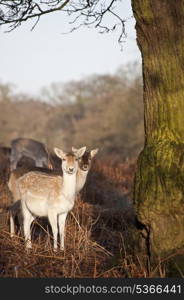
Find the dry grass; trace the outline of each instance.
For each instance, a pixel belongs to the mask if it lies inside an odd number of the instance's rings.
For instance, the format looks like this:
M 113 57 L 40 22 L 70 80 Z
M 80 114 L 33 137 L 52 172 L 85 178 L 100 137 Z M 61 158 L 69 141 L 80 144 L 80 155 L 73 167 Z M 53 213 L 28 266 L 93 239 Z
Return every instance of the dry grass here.
M 89 175 L 88 181 L 82 195 L 77 197 L 74 208 L 67 218 L 65 243 L 66 247 L 65 251 L 54 253 L 52 247 L 52 239 L 51 230 L 46 220 L 36 220 L 32 227 L 33 245 L 33 249 L 27 252 L 24 247 L 24 241 L 20 233 L 13 239 L 10 238 L 8 221 L 8 212 L 5 211 L 11 200 L 6 184 L 2 182 L 0 186 L 1 195 L 0 202 L 1 211 L 0 220 L 0 277 L 60 277 L 73 278 L 124 277 L 145 277 L 152 276 L 150 271 L 149 276 L 142 258 L 134 252 L 133 225 L 134 217 L 131 200 L 131 190 L 135 165 L 135 161 L 114 166 L 106 162 L 102 163 L 96 161 Z
M 94 206 L 83 202 L 78 197 L 74 210 L 69 215 L 67 219 L 66 234 L 65 244 L 67 249 L 63 252 L 54 253 L 52 249 L 52 235 L 47 233 L 47 225 L 42 222 L 40 226 L 36 224 L 33 227 L 33 248 L 30 252 L 25 252 L 23 240 L 20 236 L 16 236 L 12 241 L 8 231 L 8 226 L 5 225 L 0 235 L 0 277 L 56 277 L 79 278 L 90 277 L 94 278 L 101 277 L 121 277 L 134 276 L 134 272 L 138 273 L 131 254 L 129 258 L 126 253 L 123 234 L 121 230 L 114 230 L 105 222 L 105 218 L 97 205 L 94 209 Z M 139 271 L 139 276 L 143 275 Z M 122 229 L 125 226 L 123 222 Z

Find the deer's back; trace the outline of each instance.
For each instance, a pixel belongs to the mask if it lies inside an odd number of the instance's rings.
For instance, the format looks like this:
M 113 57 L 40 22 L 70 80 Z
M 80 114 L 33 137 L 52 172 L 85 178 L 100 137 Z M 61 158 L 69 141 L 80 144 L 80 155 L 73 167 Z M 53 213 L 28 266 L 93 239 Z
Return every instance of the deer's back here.
M 52 194 L 56 197 L 60 195 L 62 183 L 62 177 L 59 175 L 47 174 L 42 172 L 36 171 L 32 171 L 19 178 L 18 181 L 18 186 L 21 194 L 27 194 L 27 193 L 35 196 L 35 197 L 40 195 L 47 196 L 52 195 Z

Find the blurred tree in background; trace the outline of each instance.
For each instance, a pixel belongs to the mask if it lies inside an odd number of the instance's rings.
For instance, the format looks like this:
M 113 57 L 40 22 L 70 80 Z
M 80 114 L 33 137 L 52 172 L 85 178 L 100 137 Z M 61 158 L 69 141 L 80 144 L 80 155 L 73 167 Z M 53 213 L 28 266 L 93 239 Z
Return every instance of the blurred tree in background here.
M 73 81 L 65 83 L 54 83 L 48 87 L 44 87 L 38 100 L 24 95 L 14 94 L 11 85 L 5 84 L 0 84 L 0 124 L 1 128 L 0 137 L 0 143 L 8 145 L 12 139 L 21 136 L 34 138 L 46 143 L 51 147 L 55 145 L 59 146 L 70 147 L 74 145 L 77 147 L 84 144 L 90 148 L 97 147 L 101 148 L 101 153 L 114 155 L 124 157 L 122 158 L 136 156 L 142 147 L 144 138 L 143 125 L 142 81 L 138 66 L 134 65 L 120 68 L 113 74 L 93 75 L 77 81 Z

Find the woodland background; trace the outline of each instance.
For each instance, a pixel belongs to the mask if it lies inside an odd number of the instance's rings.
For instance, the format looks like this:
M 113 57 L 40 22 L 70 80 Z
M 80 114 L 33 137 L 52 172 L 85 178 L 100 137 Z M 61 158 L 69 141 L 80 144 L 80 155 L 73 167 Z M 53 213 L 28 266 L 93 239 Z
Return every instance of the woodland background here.
M 43 142 L 50 148 L 56 146 L 70 149 L 73 144 L 76 148 L 85 144 L 88 148 L 93 148 L 98 147 L 100 150 L 99 155 L 108 155 L 121 160 L 131 157 L 137 156 L 143 146 L 144 137 L 143 122 L 142 81 L 139 64 L 135 63 L 134 64 L 121 67 L 113 74 L 93 75 L 77 81 L 68 82 L 64 84 L 58 82 L 42 89 L 38 98 L 34 98 L 28 95 L 20 94 L 16 94 L 16 87 L 9 83 L 4 83 L 0 82 L 0 145 L 9 146 L 12 139 L 19 137 L 24 137 L 33 138 Z

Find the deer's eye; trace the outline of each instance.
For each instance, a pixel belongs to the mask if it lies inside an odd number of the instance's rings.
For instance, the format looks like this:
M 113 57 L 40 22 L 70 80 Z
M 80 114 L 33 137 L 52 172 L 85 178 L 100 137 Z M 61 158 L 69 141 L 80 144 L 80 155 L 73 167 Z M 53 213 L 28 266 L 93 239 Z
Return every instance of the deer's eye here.
M 75 161 L 78 161 L 78 158 L 76 158 Z
M 64 161 L 66 161 L 66 159 L 61 159 Z

